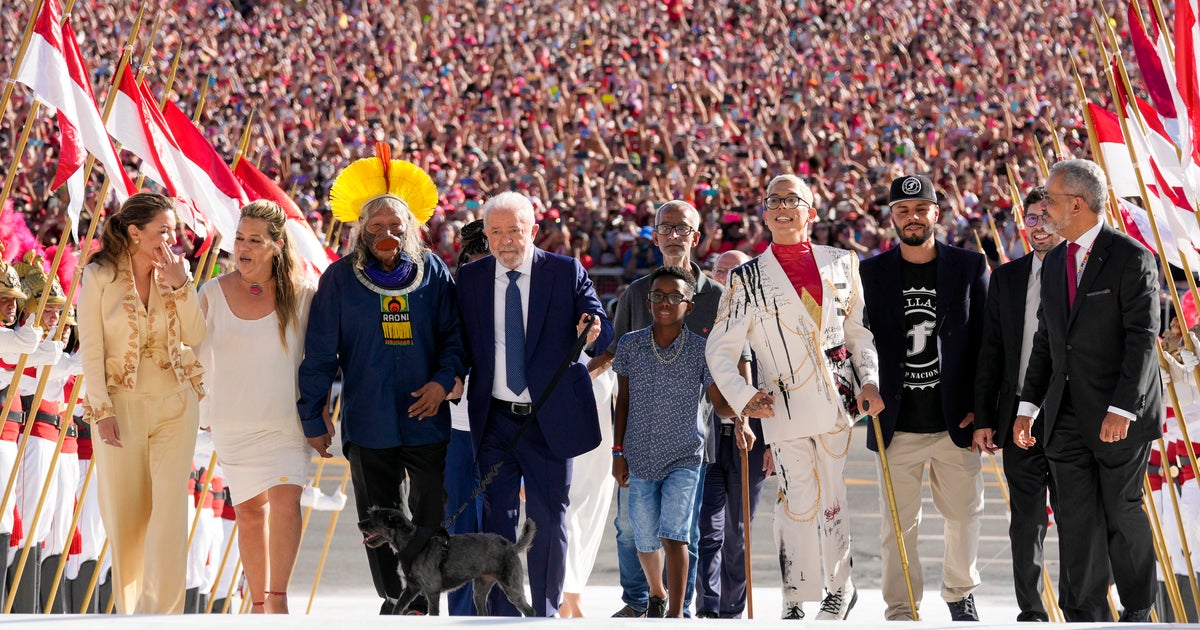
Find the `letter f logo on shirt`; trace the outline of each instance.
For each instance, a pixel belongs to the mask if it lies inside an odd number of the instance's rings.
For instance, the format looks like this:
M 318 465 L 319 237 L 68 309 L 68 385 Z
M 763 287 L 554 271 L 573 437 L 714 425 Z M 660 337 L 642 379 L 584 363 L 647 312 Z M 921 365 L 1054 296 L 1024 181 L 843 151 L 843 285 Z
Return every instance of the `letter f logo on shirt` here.
M 927 346 L 928 341 L 933 331 L 935 325 L 935 321 L 926 321 L 911 327 L 906 336 L 911 342 L 910 347 L 907 352 L 907 357 L 912 357 L 921 354 Z

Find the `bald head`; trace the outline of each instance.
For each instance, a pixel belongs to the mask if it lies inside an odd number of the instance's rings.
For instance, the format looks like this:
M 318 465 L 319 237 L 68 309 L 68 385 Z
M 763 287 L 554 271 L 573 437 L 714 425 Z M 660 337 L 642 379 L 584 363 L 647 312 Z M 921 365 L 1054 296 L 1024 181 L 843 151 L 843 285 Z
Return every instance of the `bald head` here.
M 736 267 L 748 262 L 751 258 L 743 252 L 736 250 L 730 250 L 720 255 L 717 260 L 714 266 L 714 279 L 718 282 L 724 285 L 728 285 L 728 278 L 730 271 Z

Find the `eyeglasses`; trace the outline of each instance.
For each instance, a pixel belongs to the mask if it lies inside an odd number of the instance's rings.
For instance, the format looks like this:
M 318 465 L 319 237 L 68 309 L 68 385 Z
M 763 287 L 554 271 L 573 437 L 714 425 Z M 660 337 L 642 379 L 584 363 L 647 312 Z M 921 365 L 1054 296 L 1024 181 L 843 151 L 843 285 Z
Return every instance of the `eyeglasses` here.
M 660 224 L 655 227 L 655 230 L 660 236 L 669 237 L 673 234 L 682 237 L 687 237 L 696 231 L 695 228 L 685 224 L 678 225 Z
M 1024 223 L 1026 226 L 1031 228 L 1036 227 L 1044 222 L 1046 218 L 1045 215 L 1026 214 L 1024 218 Z
M 812 208 L 810 204 L 799 197 L 794 195 L 785 197 L 773 196 L 765 197 L 764 204 L 767 209 L 776 209 L 781 206 L 787 209 L 796 209 L 801 207 Z
M 676 306 L 682 303 L 692 301 L 677 293 L 664 293 L 657 291 L 653 291 L 648 296 L 648 300 L 652 303 L 659 304 L 665 301 L 672 306 Z

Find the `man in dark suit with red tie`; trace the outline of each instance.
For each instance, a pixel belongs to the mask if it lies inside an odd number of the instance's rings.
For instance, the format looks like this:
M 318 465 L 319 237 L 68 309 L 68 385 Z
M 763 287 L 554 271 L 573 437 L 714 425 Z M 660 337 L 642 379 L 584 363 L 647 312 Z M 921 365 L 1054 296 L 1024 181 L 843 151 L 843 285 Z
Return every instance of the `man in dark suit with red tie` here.
M 1043 410 L 1045 450 L 1059 498 L 1060 555 L 1067 591 L 1059 596 L 1067 621 L 1108 621 L 1107 592 L 1110 565 L 1124 609 L 1120 621 L 1146 622 L 1155 596 L 1154 548 L 1149 523 L 1142 507 L 1143 484 L 1151 441 L 1161 436 L 1161 381 L 1154 348 L 1160 327 L 1158 295 L 1159 279 L 1154 254 L 1132 239 L 1107 227 L 1102 217 L 1107 205 L 1106 175 L 1097 164 L 1084 160 L 1068 160 L 1054 165 L 1047 181 L 1046 230 L 1063 236 L 1067 242 L 1048 252 L 1044 264 L 1039 328 L 1034 339 L 1014 431 L 1016 445 L 1027 448 L 1038 443 L 1032 432 L 1033 418 Z
M 532 607 L 539 616 L 554 616 L 561 601 L 567 547 L 565 518 L 571 479 L 571 459 L 600 445 L 601 435 L 590 375 L 584 365 L 574 361 L 573 344 L 583 331 L 599 353 L 613 341 L 613 331 L 587 274 L 577 260 L 539 250 L 531 243 L 537 232 L 531 201 L 519 193 L 505 192 L 493 197 L 483 206 L 484 229 L 493 255 L 460 268 L 458 283 L 458 300 L 470 361 L 470 384 L 467 395 L 472 437 L 479 469 L 484 474 L 500 462 L 499 472 L 484 494 L 483 530 L 516 540 L 520 507 L 519 490 L 524 484 L 526 517 L 534 521 L 538 530 L 527 555 Z M 489 599 L 490 614 L 514 616 L 518 612 L 496 588 Z M 556 388 L 549 387 L 560 363 L 571 360 Z M 510 454 L 508 450 L 522 424 L 531 424 Z M 535 414 L 533 406 L 545 395 L 545 404 Z
M 1005 476 L 1010 492 L 1010 512 L 1009 535 L 1012 555 L 1015 593 L 1020 612 L 1016 621 L 1050 621 L 1042 601 L 1043 543 L 1048 526 L 1047 489 L 1054 495 L 1049 468 L 1041 443 L 1027 449 L 1013 447 L 1011 427 L 1016 414 L 1021 386 L 1037 327 L 1037 313 L 1041 299 L 1043 261 L 1048 252 L 1064 240 L 1044 230 L 1046 190 L 1040 186 L 1030 191 L 1024 201 L 1026 231 L 1032 252 L 997 268 L 991 276 L 984 320 L 984 329 L 975 381 L 975 414 L 974 451 L 993 453 L 1002 448 Z M 1041 440 L 1043 422 L 1035 426 L 1035 438 Z

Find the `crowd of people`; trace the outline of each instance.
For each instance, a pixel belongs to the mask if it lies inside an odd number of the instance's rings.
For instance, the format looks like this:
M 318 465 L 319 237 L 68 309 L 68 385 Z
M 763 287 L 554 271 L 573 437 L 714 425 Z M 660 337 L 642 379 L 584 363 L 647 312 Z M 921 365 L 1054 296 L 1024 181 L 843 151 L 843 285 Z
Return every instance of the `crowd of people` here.
M 884 215 L 887 182 L 902 172 L 929 172 L 946 197 L 944 227 L 951 241 L 974 249 L 970 218 L 987 212 L 997 215 L 1012 254 L 1020 251 L 1004 211 L 1010 206 L 1005 167 L 1014 164 L 1026 184 L 1037 178 L 1037 145 L 1051 153 L 1051 125 L 1070 155 L 1087 145 L 1068 58 L 1096 59 L 1090 28 L 1099 7 L 1081 0 L 1040 3 L 960 3 L 925 7 L 903 2 L 866 3 L 669 0 L 607 5 L 590 1 L 497 3 L 429 2 L 377 7 L 321 0 L 307 4 L 187 1 L 156 16 L 162 23 L 145 75 L 154 93 L 162 93 L 176 49 L 183 51 L 173 90 L 186 113 L 195 112 L 204 91 L 202 130 L 230 159 L 253 108 L 251 157 L 290 192 L 321 233 L 330 221 L 326 196 L 335 174 L 384 138 L 434 177 L 443 198 L 428 226 L 430 243 L 452 265 L 462 226 L 477 218 L 483 199 L 505 189 L 531 194 L 543 232 L 538 245 L 549 251 L 575 254 L 588 264 L 620 266 L 662 199 L 688 199 L 701 211 L 704 240 L 696 254 L 702 262 L 730 249 L 760 254 L 770 238 L 757 215 L 759 191 L 772 176 L 789 171 L 803 176 L 823 203 L 813 240 L 873 255 L 895 243 Z M 55 124 L 48 117 L 37 125 L 16 175 L 15 200 L 43 244 L 59 237 L 63 199 L 48 189 L 57 155 Z M 99 96 L 105 95 L 134 15 L 127 4 L 80 3 L 72 17 Z M 31 100 L 20 88 L 0 124 L 0 139 L 12 147 Z M 24 16 L 9 11 L 0 48 L 0 71 L 13 59 Z M 1107 93 L 1096 63 L 1077 64 L 1093 99 L 1104 102 Z
M 209 427 L 229 489 L 253 612 L 285 612 L 308 455 L 328 456 L 336 436 L 349 460 L 359 515 L 405 503 L 409 513 L 397 526 L 435 545 L 444 529 L 498 533 L 527 551 L 531 602 L 502 579 L 475 581 L 454 612 L 577 616 L 602 517 L 579 514 L 580 505 L 604 505 L 612 484 L 573 485 L 575 461 L 611 447 L 623 606 L 616 616 L 736 617 L 744 611 L 746 575 L 737 568 L 746 518 L 736 494 L 778 471 L 782 494 L 774 509 L 786 619 L 805 619 L 804 603 L 820 602 L 816 619 L 845 619 L 856 604 L 841 466 L 857 417 L 880 417 L 867 445 L 892 456 L 893 522 L 883 521 L 884 589 L 888 619 L 918 619 L 923 580 L 915 554 L 921 477 L 927 467 L 947 526 L 942 596 L 955 620 L 975 620 L 982 450 L 1040 449 L 1046 473 L 1036 482 L 1095 505 L 1066 516 L 1061 608 L 1069 621 L 1105 621 L 1109 565 L 1130 621 L 1147 620 L 1155 583 L 1148 550 L 1129 562 L 1118 547 L 1149 549 L 1140 485 L 1160 405 L 1152 338 L 1128 331 L 1158 329 L 1158 289 L 1150 255 L 1104 225 L 1103 174 L 1082 160 L 1061 162 L 1043 179 L 1038 162 L 1087 152 L 1068 56 L 1095 52 L 1087 33 L 1098 8 L 1084 2 L 943 4 L 783 2 L 421 2 L 395 7 L 349 7 L 328 0 L 298 5 L 186 1 L 164 15 L 145 76 L 160 91 L 177 48 L 183 53 L 174 91 L 221 153 L 231 157 L 243 127 L 251 127 L 249 156 L 288 191 L 318 235 L 340 222 L 338 253 L 315 287 L 304 275 L 280 207 L 265 201 L 244 207 L 222 275 L 197 291 L 189 263 L 197 251 L 166 197 L 146 191 L 111 209 L 83 277 L 77 355 L 49 336 L 70 305 L 19 326 L 16 306 L 37 293 L 16 273 L 0 276 L 2 370 L 9 380 L 21 353 L 62 381 L 43 409 L 15 408 L 0 439 L 0 456 L 13 452 L 22 423 L 88 435 L 100 475 L 96 508 L 112 547 L 110 586 L 118 612 L 182 612 L 187 603 L 187 513 L 177 509 L 198 427 Z M 9 219 L 20 216 L 34 257 L 60 243 L 64 197 L 47 189 L 57 156 L 54 125 L 47 118 L 17 167 Z M 993 317 L 988 270 L 1025 252 L 1010 211 L 1009 171 L 1026 187 L 1045 181 L 1040 196 L 1027 197 L 1030 263 L 1058 273 Z M 418 555 L 365 530 L 368 565 L 384 611 L 438 612 L 434 598 L 415 597 L 397 574 L 425 579 Z M 100 94 L 106 92 L 132 18 L 118 5 L 79 6 L 73 18 Z M 1002 391 L 980 390 L 974 373 L 991 335 L 995 363 L 1022 367 Z M 1068 351 L 1089 336 L 1129 340 L 1086 357 L 1088 369 L 1059 381 Z M 64 427 L 69 375 L 86 375 L 85 425 Z M 0 141 L 11 147 L 32 100 L 19 90 L 0 124 Z M 1039 585 L 1015 573 L 1023 617 L 1045 620 Z M 271 365 L 287 365 L 248 402 L 231 391 Z M 615 303 L 605 307 L 594 280 L 603 267 L 622 281 Z M 12 60 L 21 17 L 9 14 L 2 55 Z M 454 511 L 481 477 L 490 480 L 480 504 Z M 1034 297 L 1064 308 L 1051 317 L 1029 312 Z M 1096 93 L 1100 70 L 1081 63 L 1084 85 Z M 756 462 L 746 480 L 734 468 L 742 450 Z M 1048 233 L 1071 241 L 1050 254 Z M 1024 323 L 1013 348 L 1009 319 Z M 1111 407 L 1094 406 L 1115 388 Z

